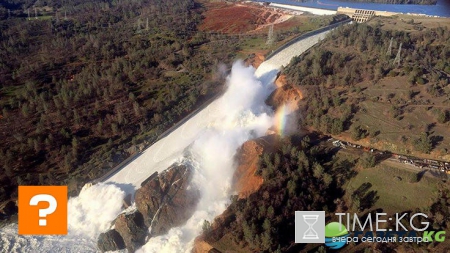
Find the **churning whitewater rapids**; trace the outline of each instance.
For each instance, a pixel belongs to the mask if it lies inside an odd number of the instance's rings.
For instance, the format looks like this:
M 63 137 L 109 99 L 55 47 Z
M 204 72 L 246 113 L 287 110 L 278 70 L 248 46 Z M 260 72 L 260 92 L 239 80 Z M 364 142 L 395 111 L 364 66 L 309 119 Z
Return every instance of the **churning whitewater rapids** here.
M 102 183 L 83 188 L 78 197 L 68 199 L 68 216 L 69 232 L 67 236 L 18 236 L 16 223 L 0 229 L 0 252 L 99 252 L 96 244 L 99 234 L 108 230 L 112 221 L 121 213 L 122 201 L 126 194 L 134 192 L 142 182 L 156 171 L 161 172 L 176 162 L 185 164 L 194 170 L 193 182 L 200 190 L 201 196 L 195 212 L 185 225 L 171 229 L 168 234 L 152 238 L 137 252 L 190 252 L 195 238 L 201 233 L 204 219 L 211 221 L 225 210 L 231 194 L 231 182 L 235 167 L 233 158 L 238 148 L 247 140 L 263 136 L 273 124 L 273 110 L 265 105 L 265 100 L 275 88 L 273 83 L 280 68 L 287 65 L 292 57 L 299 55 L 325 37 L 328 30 L 297 42 L 291 45 L 260 65 L 256 72 L 253 67 L 245 67 L 241 60 L 234 63 L 231 73 L 227 80 L 227 91 L 220 97 L 168 135 L 151 146 L 132 162 Z

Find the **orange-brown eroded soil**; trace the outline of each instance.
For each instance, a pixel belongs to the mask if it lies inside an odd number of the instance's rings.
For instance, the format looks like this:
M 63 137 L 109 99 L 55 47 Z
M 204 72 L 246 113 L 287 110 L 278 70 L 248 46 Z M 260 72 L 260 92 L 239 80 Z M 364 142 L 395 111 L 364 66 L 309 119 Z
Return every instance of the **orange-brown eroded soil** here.
M 239 153 L 239 165 L 234 174 L 235 180 L 235 189 L 237 190 L 239 198 L 245 198 L 249 196 L 253 192 L 257 191 L 263 182 L 263 178 L 259 176 L 255 175 L 258 165 L 259 156 L 263 153 L 263 146 L 252 140 L 244 143 Z
M 258 168 L 258 161 L 263 152 L 272 152 L 276 146 L 278 136 L 270 133 L 266 136 L 258 139 L 246 141 L 240 149 L 237 154 L 238 167 L 237 168 L 234 175 L 234 188 L 238 193 L 239 198 L 245 198 L 259 189 L 263 182 L 263 178 L 259 176 L 255 175 L 255 173 Z M 277 79 L 275 83 L 278 88 L 271 94 L 266 102 L 269 105 L 273 106 L 276 111 L 282 105 L 287 104 L 290 108 L 293 111 L 298 109 L 298 101 L 303 98 L 301 91 L 295 87 L 286 83 L 286 78 L 284 75 L 280 75 Z
M 252 65 L 256 70 L 263 61 L 264 63 L 265 58 L 264 54 L 261 50 L 261 52 L 256 52 L 254 53 L 249 57 L 245 60 L 245 62 L 247 66 Z
M 203 237 L 201 236 L 200 236 L 195 239 L 193 247 L 191 253 L 206 253 L 210 252 L 213 248 L 211 245 L 204 241 Z
M 292 14 L 283 11 L 265 7 L 258 4 L 250 3 L 242 4 L 238 4 L 219 2 L 212 3 L 203 3 L 207 10 L 204 13 L 204 19 L 199 28 L 204 31 L 208 31 L 221 32 L 229 34 L 237 34 L 253 32 L 257 30 L 260 30 L 268 25 L 281 23 L 286 21 L 292 17 Z
M 275 135 L 270 135 L 254 140 L 250 140 L 244 143 L 238 152 L 237 158 L 238 166 L 234 174 L 234 188 L 238 193 L 239 198 L 245 198 L 259 189 L 263 182 L 263 178 L 255 174 L 258 167 L 258 162 L 261 155 L 265 152 L 272 152 L 277 144 L 278 137 Z
M 294 111 L 298 109 L 298 102 L 303 99 L 303 95 L 302 91 L 298 88 L 292 85 L 287 83 L 286 76 L 280 75 L 275 82 L 277 89 L 270 95 L 266 101 L 266 105 L 267 104 L 275 108 L 278 108 L 284 104 L 288 105 L 291 111 Z

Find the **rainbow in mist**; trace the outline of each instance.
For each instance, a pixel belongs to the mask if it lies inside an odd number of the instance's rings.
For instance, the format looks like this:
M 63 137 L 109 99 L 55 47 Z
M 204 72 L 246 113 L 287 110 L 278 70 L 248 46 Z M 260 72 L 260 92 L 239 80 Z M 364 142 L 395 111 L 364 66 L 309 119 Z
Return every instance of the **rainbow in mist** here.
M 288 105 L 284 104 L 283 105 L 279 107 L 275 115 L 275 128 L 278 134 L 282 137 L 284 136 L 287 124 L 287 117 L 290 113 L 290 111 Z

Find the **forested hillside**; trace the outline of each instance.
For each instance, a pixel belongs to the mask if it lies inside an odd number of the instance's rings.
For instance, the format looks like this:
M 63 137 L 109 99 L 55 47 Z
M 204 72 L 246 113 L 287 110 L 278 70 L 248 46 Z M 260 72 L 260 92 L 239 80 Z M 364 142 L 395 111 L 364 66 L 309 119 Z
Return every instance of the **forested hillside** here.
M 232 198 L 232 202 L 226 211 L 219 217 L 215 219 L 211 227 L 206 220 L 204 227 L 205 240 L 219 250 L 227 249 L 238 252 L 297 252 L 305 248 L 305 244 L 294 244 L 294 222 L 293 215 L 296 210 L 325 210 L 328 214 L 336 210 L 338 201 L 333 201 L 343 196 L 342 186 L 353 174 L 351 168 L 355 165 L 346 160 L 329 162 L 330 156 L 320 154 L 321 150 L 316 147 L 312 148 L 307 135 L 300 143 L 294 144 L 287 137 L 283 142 L 281 148 L 272 154 L 265 154 L 260 158 L 257 173 L 264 178 L 264 182 L 260 189 L 245 199 Z
M 299 122 L 306 131 L 313 130 L 333 135 L 340 139 L 348 137 L 354 142 L 365 141 L 365 146 L 386 145 L 379 149 L 394 149 L 402 147 L 404 152 L 435 153 L 442 158 L 447 152 L 445 141 L 449 135 L 450 83 L 450 67 L 447 60 L 450 55 L 450 31 L 449 27 L 428 28 L 420 23 L 412 21 L 408 24 L 387 19 L 380 18 L 368 24 L 357 24 L 342 26 L 302 56 L 295 57 L 283 71 L 287 78 L 287 83 L 294 85 L 303 92 L 303 99 L 300 103 Z M 318 244 L 294 244 L 294 212 L 298 210 L 324 210 L 328 214 L 339 212 L 357 212 L 361 218 L 371 212 L 388 212 L 391 218 L 395 215 L 386 210 L 395 208 L 395 212 L 424 212 L 430 214 L 430 223 L 434 229 L 448 230 L 448 191 L 446 184 L 437 179 L 434 183 L 438 190 L 430 197 L 425 208 L 420 210 L 416 201 L 413 206 L 379 206 L 383 202 L 394 198 L 391 193 L 396 185 L 386 183 L 385 178 L 395 177 L 402 180 L 396 173 L 403 170 L 389 167 L 384 174 L 380 160 L 373 160 L 370 166 L 365 166 L 370 153 L 361 155 L 333 147 L 325 140 L 323 145 L 310 133 L 299 140 L 298 136 L 284 137 L 282 146 L 274 153 L 261 155 L 256 173 L 265 179 L 259 190 L 245 199 L 232 198 L 232 202 L 225 212 L 213 221 L 205 221 L 203 228 L 204 233 L 200 239 L 218 251 L 232 250 L 238 252 L 326 252 L 326 247 Z M 367 252 L 371 251 L 390 252 L 420 252 L 424 247 L 418 244 L 378 243 L 350 243 L 341 252 Z M 443 243 L 428 248 L 432 252 L 448 252 L 448 246 Z M 389 195 L 373 189 L 372 183 L 388 189 Z M 360 175 L 369 171 L 381 177 L 376 179 Z M 408 32 L 388 29 L 394 24 Z M 400 62 L 394 62 L 400 48 L 401 42 Z M 337 217 L 327 216 L 326 224 Z M 364 183 L 355 183 L 360 177 Z M 401 188 L 408 192 L 412 188 Z M 392 45 L 389 53 L 391 37 Z
M 261 188 L 246 198 L 231 197 L 231 203 L 223 214 L 212 221 L 204 221 L 203 234 L 197 245 L 203 246 L 205 242 L 213 251 L 254 252 L 327 252 L 327 247 L 319 244 L 299 244 L 294 242 L 295 210 L 325 210 L 327 215 L 326 223 L 337 220 L 333 213 L 341 212 L 356 213 L 362 218 L 371 213 L 387 212 L 390 228 L 395 226 L 394 217 L 396 213 L 409 212 L 429 214 L 428 221 L 434 230 L 448 230 L 449 222 L 448 181 L 437 178 L 418 179 L 419 169 L 385 166 L 382 156 L 375 157 L 371 151 L 354 152 L 351 148 L 339 148 L 331 144 L 332 138 L 320 138 L 316 131 L 330 134 L 339 139 L 350 138 L 352 143 L 363 141 L 366 147 L 382 145 L 379 149 L 424 154 L 430 152 L 441 158 L 448 154 L 446 141 L 449 135 L 450 83 L 450 67 L 447 60 L 450 55 L 450 31 L 448 24 L 436 27 L 433 19 L 427 24 L 411 20 L 407 21 L 384 18 L 376 18 L 367 24 L 353 24 L 340 27 L 302 56 L 294 58 L 283 71 L 287 78 L 287 84 L 296 86 L 303 93 L 303 99 L 300 103 L 299 122 L 302 126 L 302 137 L 295 135 L 283 138 L 280 147 L 275 152 L 261 155 L 255 172 L 263 178 Z M 425 244 L 407 243 L 377 243 L 359 242 L 349 244 L 337 252 L 422 252 L 425 247 L 430 252 L 448 252 L 448 243 Z M 420 197 L 427 200 L 425 205 L 419 205 L 416 194 L 406 197 L 417 186 Z M 399 188 L 400 181 L 405 181 L 405 175 L 411 175 L 414 179 Z M 435 189 L 425 198 L 428 183 Z M 397 205 L 397 203 L 405 204 L 407 199 L 413 201 L 408 205 Z
M 199 240 L 203 240 L 216 250 L 223 252 L 227 250 L 239 252 L 327 252 L 322 244 L 309 244 L 295 243 L 295 221 L 294 217 L 295 211 L 313 211 L 322 210 L 326 212 L 326 223 L 337 220 L 336 212 L 357 212 L 361 218 L 369 213 L 387 211 L 379 208 L 378 202 L 380 198 L 390 198 L 373 189 L 369 180 L 365 179 L 365 184 L 357 185 L 355 189 L 350 189 L 349 185 L 361 172 L 358 168 L 360 160 L 357 154 L 344 154 L 339 151 L 328 148 L 322 145 L 315 134 L 309 134 L 302 137 L 300 142 L 298 136 L 284 138 L 279 148 L 272 153 L 262 155 L 259 160 L 257 174 L 263 176 L 264 182 L 258 191 L 245 198 L 231 197 L 231 203 L 225 212 L 212 221 L 205 221 L 203 227 L 203 235 Z M 434 229 L 448 229 L 449 219 L 443 217 L 448 217 L 448 187 L 441 186 L 439 192 L 433 193 L 429 210 L 421 210 L 430 214 L 430 222 Z M 404 251 L 398 252 L 420 252 L 414 250 L 422 246 L 417 244 L 405 244 L 363 243 L 349 244 L 341 251 L 335 252 L 368 252 L 366 248 L 377 249 L 383 252 L 394 252 L 394 248 L 403 247 Z M 353 195 L 350 200 L 344 196 L 350 191 Z M 398 213 L 407 212 L 411 209 L 397 209 Z M 440 252 L 438 245 L 433 245 L 438 249 L 430 252 Z M 389 217 L 394 217 L 395 213 L 388 213 Z M 416 205 L 415 212 L 421 212 Z M 390 222 L 390 226 L 395 226 L 394 222 Z
M 132 145 L 151 143 L 157 136 L 222 88 L 222 74 L 218 70 L 218 64 L 230 62 L 234 56 L 239 42 L 237 38 L 199 32 L 196 28 L 202 18 L 202 6 L 190 0 L 159 1 L 155 0 L 123 1 L 41 1 L 35 2 L 10 0 L 2 5 L 11 9 L 10 17 L 5 11 L 0 25 L 0 138 L 2 142 L 0 150 L 1 181 L 0 201 L 16 196 L 17 185 L 46 184 L 68 184 L 73 194 L 86 182 L 97 177 L 129 155 L 125 150 Z M 31 8 L 29 20 L 25 10 Z M 32 4 L 38 9 L 36 18 Z
M 418 29 L 414 32 L 407 32 L 384 29 L 374 21 L 372 25 L 360 24 L 341 27 L 320 45 L 301 57 L 294 58 L 289 66 L 284 70 L 290 83 L 297 85 L 307 93 L 305 103 L 305 117 L 303 123 L 307 126 L 329 134 L 339 135 L 344 131 L 357 141 L 367 137 L 371 145 L 394 152 L 407 153 L 418 152 L 423 154 L 434 151 L 434 157 L 441 159 L 448 154 L 449 147 L 446 141 L 449 135 L 450 105 L 450 64 L 447 59 L 450 55 L 450 29 L 445 26 L 426 30 L 418 24 L 410 24 Z M 392 37 L 392 47 L 389 53 L 389 45 Z M 399 61 L 395 61 L 399 53 Z

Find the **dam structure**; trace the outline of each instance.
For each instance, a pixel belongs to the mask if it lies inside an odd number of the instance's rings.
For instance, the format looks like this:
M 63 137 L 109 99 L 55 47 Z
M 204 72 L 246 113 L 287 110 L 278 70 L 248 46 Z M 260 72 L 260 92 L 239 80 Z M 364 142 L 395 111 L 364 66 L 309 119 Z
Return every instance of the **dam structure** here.
M 271 7 L 283 9 L 287 10 L 305 12 L 310 13 L 316 15 L 328 15 L 343 14 L 349 16 L 353 20 L 359 23 L 366 22 L 371 18 L 375 16 L 392 16 L 397 15 L 403 13 L 396 12 L 384 11 L 365 9 L 354 8 L 344 7 L 337 7 L 337 9 L 329 10 L 331 9 L 325 9 L 301 6 L 282 4 L 276 3 L 270 3 L 269 6 Z
M 344 7 L 339 7 L 337 10 L 337 14 L 344 14 L 348 16 L 358 23 L 362 23 L 367 21 L 371 18 L 375 16 L 386 16 L 384 17 L 391 16 L 402 14 L 400 13 L 384 11 L 369 10 L 363 9 L 359 9 Z

